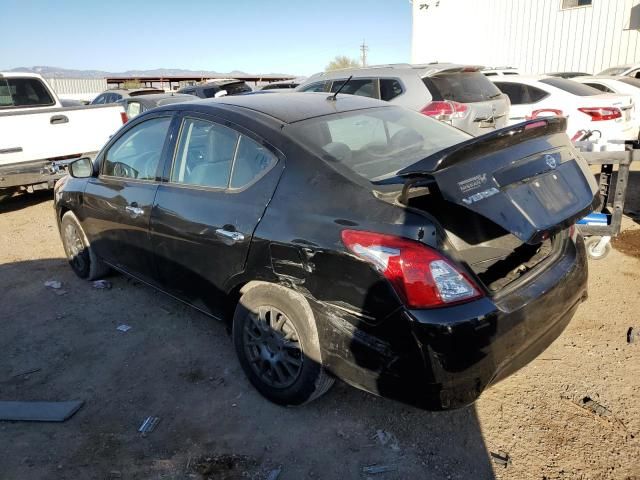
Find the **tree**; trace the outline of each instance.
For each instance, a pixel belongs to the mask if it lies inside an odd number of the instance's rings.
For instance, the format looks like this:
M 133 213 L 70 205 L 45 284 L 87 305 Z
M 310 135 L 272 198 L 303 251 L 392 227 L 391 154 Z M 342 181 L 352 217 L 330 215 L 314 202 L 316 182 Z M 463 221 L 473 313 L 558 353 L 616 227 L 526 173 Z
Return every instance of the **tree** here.
M 342 56 L 338 55 L 325 67 L 325 71 L 329 71 L 347 68 L 356 68 L 360 67 L 359 62 L 353 59 L 346 56 Z

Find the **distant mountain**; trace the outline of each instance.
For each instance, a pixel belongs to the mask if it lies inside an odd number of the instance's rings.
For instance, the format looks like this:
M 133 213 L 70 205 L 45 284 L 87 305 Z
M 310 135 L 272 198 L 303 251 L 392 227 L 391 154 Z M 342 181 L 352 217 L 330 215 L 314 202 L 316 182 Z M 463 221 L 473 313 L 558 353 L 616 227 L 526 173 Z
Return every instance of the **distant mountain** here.
M 226 73 L 213 71 L 178 69 L 169 69 L 163 68 L 148 70 L 130 70 L 123 72 L 110 72 L 98 70 L 85 70 L 67 69 L 49 66 L 35 66 L 31 67 L 19 67 L 8 70 L 14 72 L 27 72 L 36 73 L 48 78 L 93 78 L 116 77 L 145 77 L 174 76 L 217 77 L 224 76 L 233 77 L 253 75 L 245 72 L 236 70 Z M 294 77 L 296 75 L 273 73 L 267 74 L 255 74 L 258 76 L 262 75 L 269 76 Z

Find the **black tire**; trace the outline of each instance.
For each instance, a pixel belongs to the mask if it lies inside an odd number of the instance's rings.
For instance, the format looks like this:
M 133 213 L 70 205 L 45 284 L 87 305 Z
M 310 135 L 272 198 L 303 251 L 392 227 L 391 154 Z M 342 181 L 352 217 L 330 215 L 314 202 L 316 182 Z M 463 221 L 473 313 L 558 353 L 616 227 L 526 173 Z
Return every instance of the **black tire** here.
M 244 292 L 235 310 L 233 321 L 233 341 L 241 365 L 250 382 L 264 397 L 279 405 L 292 406 L 305 404 L 321 396 L 333 385 L 334 379 L 322 366 L 317 332 L 314 317 L 308 302 L 300 295 L 287 288 L 267 283 L 259 283 Z M 299 358 L 300 366 L 296 365 Z
M 91 248 L 87 238 L 77 218 L 73 212 L 69 211 L 63 215 L 61 222 L 61 236 L 66 256 L 71 267 L 78 277 L 84 279 L 93 281 L 103 277 L 109 273 L 110 269 L 97 256 Z
M 599 260 L 603 259 L 608 256 L 611 250 L 611 242 L 607 243 L 602 251 L 597 253 L 595 249 L 602 237 L 592 236 L 585 239 L 585 247 L 589 258 L 595 260 Z
M 6 189 L 0 189 L 0 203 L 5 202 L 3 201 L 7 200 L 13 196 L 16 190 L 8 188 Z

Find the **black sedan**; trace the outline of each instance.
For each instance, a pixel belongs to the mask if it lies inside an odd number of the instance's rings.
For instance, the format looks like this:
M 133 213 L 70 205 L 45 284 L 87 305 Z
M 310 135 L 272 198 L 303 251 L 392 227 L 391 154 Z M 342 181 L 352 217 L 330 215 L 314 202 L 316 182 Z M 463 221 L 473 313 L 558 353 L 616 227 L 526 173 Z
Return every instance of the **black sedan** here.
M 112 137 L 93 162 L 84 158 L 70 164 L 70 174 L 56 188 L 55 207 L 62 240 L 72 269 L 82 278 L 94 280 L 114 269 L 137 278 L 232 326 L 232 338 L 241 364 L 252 384 L 267 398 L 279 404 L 296 405 L 310 401 L 328 390 L 336 377 L 367 391 L 432 410 L 456 408 L 473 402 L 484 389 L 537 356 L 561 333 L 587 294 L 587 270 L 584 243 L 572 225 L 598 202 L 596 184 L 586 165 L 569 143 L 562 118 L 538 119 L 475 138 L 418 113 L 372 99 L 322 93 L 290 93 L 278 95 L 248 95 L 170 105 L 139 115 Z

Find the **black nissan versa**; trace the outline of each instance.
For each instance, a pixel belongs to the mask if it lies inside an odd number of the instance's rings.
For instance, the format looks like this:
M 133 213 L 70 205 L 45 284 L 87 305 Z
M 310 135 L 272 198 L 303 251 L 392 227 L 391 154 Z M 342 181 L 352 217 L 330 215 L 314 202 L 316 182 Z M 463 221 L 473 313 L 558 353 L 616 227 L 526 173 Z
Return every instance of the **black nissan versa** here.
M 584 245 L 572 225 L 598 202 L 594 178 L 567 138 L 564 118 L 538 119 L 474 138 L 419 113 L 368 98 L 322 93 L 286 93 L 279 95 L 247 95 L 169 105 L 142 114 L 121 128 L 94 160 L 78 159 L 55 191 L 55 208 L 62 239 L 71 266 L 81 278 L 98 279 L 112 268 L 135 277 L 216 318 L 229 321 L 238 358 L 251 383 L 267 398 L 284 406 L 301 404 L 322 395 L 337 377 L 363 390 L 429 409 L 457 408 L 473 402 L 485 388 L 532 360 L 559 335 L 587 294 L 587 268 Z

